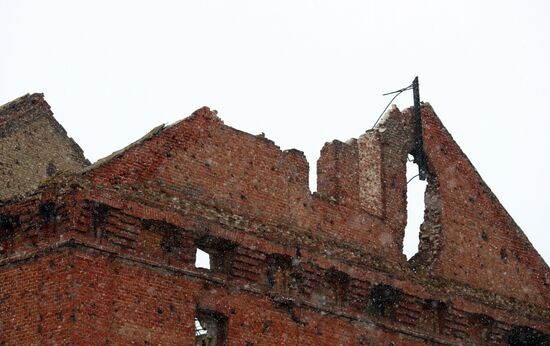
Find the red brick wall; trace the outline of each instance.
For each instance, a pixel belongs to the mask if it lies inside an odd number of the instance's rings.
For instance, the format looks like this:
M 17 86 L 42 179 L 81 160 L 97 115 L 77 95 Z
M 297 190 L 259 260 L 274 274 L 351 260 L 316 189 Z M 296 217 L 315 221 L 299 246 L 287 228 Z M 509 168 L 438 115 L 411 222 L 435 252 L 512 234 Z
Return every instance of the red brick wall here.
M 27 199 L 0 206 L 0 312 L 0 343 L 151 344 L 193 344 L 196 308 L 215 311 L 227 317 L 229 345 L 424 345 L 505 344 L 521 325 L 549 333 L 548 268 L 482 181 L 428 106 L 423 108 L 424 147 L 428 160 L 429 191 L 420 253 L 408 264 L 400 250 L 406 218 L 405 162 L 413 144 L 410 113 L 393 110 L 380 126 L 355 142 L 326 144 L 319 162 L 319 192 L 311 194 L 308 188 L 308 165 L 300 151 L 282 151 L 269 140 L 231 129 L 205 108 L 197 111 L 193 116 L 148 137 L 80 175 L 58 177 Z M 222 245 L 228 264 L 222 272 L 194 267 L 196 248 Z M 282 260 L 287 282 L 286 289 L 272 283 L 275 259 Z M 376 156 L 363 152 L 369 148 L 377 152 Z
M 45 256 L 10 262 L 10 263 L 3 262 L 0 266 L 0 345 L 7 345 L 69 344 L 72 340 L 71 334 L 75 327 L 74 294 L 72 289 L 73 281 L 73 258 L 68 251 L 50 253 Z
M 310 193 L 307 181 L 308 165 L 302 153 L 297 151 L 282 151 L 269 140 L 247 134 L 224 125 L 218 118 L 203 109 L 179 123 L 166 129 L 159 135 L 130 150 L 125 154 L 106 163 L 88 173 L 89 178 L 96 184 L 122 187 L 126 186 L 145 191 L 150 190 L 161 199 L 161 203 L 177 204 L 179 198 L 198 201 L 265 224 L 273 225 L 292 232 L 292 236 L 311 237 L 326 236 L 335 241 L 354 243 L 371 253 L 379 255 L 389 262 L 404 261 L 399 242 L 393 242 L 382 220 L 363 211 L 359 205 L 331 200 L 325 191 L 321 191 L 321 197 Z M 344 194 L 352 188 L 351 182 L 337 182 L 337 188 Z M 334 160 L 327 152 L 328 158 L 323 157 L 319 160 L 328 164 Z
M 548 309 L 550 305 L 550 277 L 548 267 L 534 249 L 520 229 L 495 197 L 464 154 L 452 139 L 431 108 L 425 107 L 423 112 L 424 132 L 424 147 L 429 160 L 430 168 L 437 180 L 441 206 L 441 226 L 438 253 L 434 261 L 432 275 L 444 277 L 493 292 L 543 306 Z

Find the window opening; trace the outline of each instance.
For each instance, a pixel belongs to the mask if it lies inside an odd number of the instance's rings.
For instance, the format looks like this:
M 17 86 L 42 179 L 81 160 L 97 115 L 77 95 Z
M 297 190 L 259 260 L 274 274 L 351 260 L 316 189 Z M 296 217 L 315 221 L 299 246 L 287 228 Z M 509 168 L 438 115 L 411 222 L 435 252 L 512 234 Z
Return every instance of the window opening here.
M 200 268 L 211 269 L 210 264 L 211 259 L 209 254 L 197 247 L 195 261 L 195 266 L 196 268 Z
M 203 237 L 197 244 L 197 248 L 195 266 L 198 268 L 205 268 L 215 272 L 224 273 L 228 274 L 231 269 L 232 263 L 235 253 L 236 244 L 224 239 L 211 237 Z
M 202 310 L 197 310 L 195 321 L 195 346 L 226 346 L 227 330 L 227 317 L 220 313 L 213 311 L 200 309 Z
M 413 157 L 409 154 L 406 166 L 407 190 L 407 222 L 404 233 L 403 248 L 403 252 L 409 261 L 418 251 L 420 239 L 420 228 L 424 219 L 424 212 L 425 206 L 424 197 L 427 185 L 427 180 L 420 180 L 418 176 L 417 177 L 418 167 L 413 161 Z

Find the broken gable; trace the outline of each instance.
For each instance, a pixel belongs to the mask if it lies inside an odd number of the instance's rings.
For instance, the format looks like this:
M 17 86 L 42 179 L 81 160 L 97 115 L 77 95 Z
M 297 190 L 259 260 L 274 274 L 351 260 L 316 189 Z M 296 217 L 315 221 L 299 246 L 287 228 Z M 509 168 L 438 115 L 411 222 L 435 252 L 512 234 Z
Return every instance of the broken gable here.
M 247 232 L 267 236 L 268 228 L 276 229 L 272 235 L 281 242 L 294 247 L 303 246 L 305 241 L 322 250 L 324 243 L 349 243 L 361 250 L 357 255 L 378 255 L 379 261 L 400 262 L 402 256 L 399 243 L 385 228 L 380 219 L 355 206 L 336 202 L 330 195 L 310 193 L 308 183 L 308 164 L 302 152 L 295 150 L 282 150 L 262 135 L 254 136 L 227 126 L 209 109 L 201 108 L 190 117 L 159 130 L 123 151 L 115 154 L 110 158 L 93 165 L 84 173 L 94 184 L 119 190 L 138 191 L 145 198 L 162 203 L 171 208 L 182 208 L 185 203 L 198 203 L 224 212 L 223 218 L 242 219 L 248 223 L 255 222 L 257 226 L 246 228 Z M 328 153 L 319 160 L 332 161 L 332 154 Z M 349 158 L 349 164 L 356 164 L 353 156 Z
M 546 293 L 548 269 L 486 186 L 427 104 L 423 109 L 423 152 L 427 159 L 426 217 L 422 227 L 420 253 L 408 263 L 401 251 L 407 211 L 406 155 L 419 155 L 418 135 L 414 132 L 411 112 L 392 109 L 378 127 L 344 143 L 336 141 L 324 145 L 318 164 L 318 193 L 309 193 L 307 162 L 298 150 L 283 151 L 262 136 L 254 136 L 226 126 L 214 113 L 205 107 L 172 126 L 160 126 L 136 142 L 76 174 L 59 176 L 24 198 L 0 203 L 0 292 L 1 322 L 7 327 L 1 337 L 20 344 L 30 335 L 38 342 L 58 333 L 69 333 L 78 342 L 101 334 L 101 339 L 122 343 L 138 342 L 191 343 L 198 334 L 208 337 L 223 336 L 248 344 L 336 344 L 498 344 L 547 339 L 549 312 Z M 196 265 L 199 249 L 209 254 L 209 269 Z M 298 330 L 296 339 L 284 333 Z M 476 230 L 481 230 L 478 242 L 473 241 Z M 515 250 L 522 262 L 511 260 Z M 516 270 L 517 274 L 503 275 L 504 270 Z
M 424 221 L 420 228 L 419 252 L 411 259 L 410 263 L 414 271 L 445 280 L 450 284 L 457 283 L 540 305 L 550 306 L 550 274 L 547 266 L 523 233 L 483 181 L 464 153 L 454 141 L 430 106 L 426 104 L 421 109 L 423 149 L 417 148 L 412 108 L 401 112 L 395 108 L 389 110 L 376 128 L 369 130 L 357 139 L 344 143 L 337 141 L 325 144 L 318 164 L 319 182 L 319 193 L 340 203 L 378 217 L 386 228 L 387 241 L 402 247 L 404 232 L 407 220 L 407 193 L 406 164 L 409 154 L 417 160 L 418 150 L 423 150 L 427 164 L 427 185 L 424 197 L 425 204 Z
M 93 166 L 86 174 L 97 183 L 116 186 L 139 186 L 153 193 L 178 198 L 183 197 L 209 203 L 235 207 L 244 212 L 250 212 L 250 208 L 262 207 L 266 212 L 287 213 L 289 208 L 286 202 L 289 194 L 301 194 L 306 197 L 309 193 L 307 186 L 308 166 L 302 153 L 294 150 L 282 151 L 270 141 L 260 136 L 254 136 L 228 127 L 212 112 L 206 108 L 201 108 L 189 117 L 172 125 L 159 130 L 153 135 L 103 163 Z
M 407 156 L 418 154 L 411 111 L 392 109 L 378 126 L 356 139 L 344 143 L 337 141 L 325 144 L 318 162 L 318 193 L 310 194 L 308 186 L 308 164 L 302 153 L 295 150 L 283 151 L 262 136 L 254 136 L 228 127 L 209 108 L 202 108 L 186 119 L 167 127 L 160 127 L 134 145 L 92 166 L 84 173 L 95 185 L 135 194 L 142 198 L 176 210 L 186 203 L 193 203 L 220 211 L 219 217 L 242 221 L 243 230 L 292 246 L 304 246 L 307 242 L 323 251 L 327 249 L 326 242 L 337 242 L 339 247 L 356 246 L 351 252 L 374 261 L 386 261 L 399 265 L 397 271 L 409 271 L 401 247 L 407 218 L 407 193 L 406 168 Z M 425 219 L 421 227 L 419 252 L 410 262 L 414 270 L 421 274 L 480 290 L 548 307 L 548 268 L 521 231 L 483 182 L 467 158 L 443 126 L 429 105 L 423 105 L 422 111 L 423 149 L 426 157 L 428 186 L 425 195 Z M 266 233 L 269 227 L 277 228 L 277 233 Z M 251 226 L 253 221 L 265 228 Z
M 425 221 L 422 226 L 420 248 L 417 258 L 412 260 L 416 265 L 429 269 L 431 275 L 462 283 L 470 286 L 548 307 L 550 306 L 550 277 L 548 267 L 530 243 L 527 238 L 482 179 L 466 156 L 452 138 L 430 106 L 426 105 L 422 107 L 422 120 L 424 148 L 428 161 L 429 174 L 426 201 Z

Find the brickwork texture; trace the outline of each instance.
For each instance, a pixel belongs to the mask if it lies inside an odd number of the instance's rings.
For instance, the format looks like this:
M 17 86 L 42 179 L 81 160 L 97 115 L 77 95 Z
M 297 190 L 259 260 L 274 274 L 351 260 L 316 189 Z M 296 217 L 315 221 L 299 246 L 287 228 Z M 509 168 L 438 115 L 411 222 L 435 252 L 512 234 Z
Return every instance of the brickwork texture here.
M 158 127 L 136 142 L 91 166 L 54 118 L 42 95 L 27 95 L 0 108 L 0 309 L 0 345 L 246 345 L 549 345 L 550 324 L 550 270 L 510 215 L 506 212 L 427 103 L 421 107 L 421 134 L 415 132 L 413 110 L 391 109 L 376 128 L 344 143 L 336 140 L 325 144 L 317 164 L 317 192 L 309 191 L 309 164 L 300 150 L 280 150 L 272 141 L 231 128 L 206 106 L 176 124 Z M 420 149 L 426 157 L 428 182 L 425 197 L 425 217 L 419 231 L 419 252 L 408 261 L 402 251 L 407 215 L 406 161 L 409 154 L 418 155 Z M 210 254 L 210 269 L 196 266 L 197 248 Z M 422 148 L 415 147 L 418 137 L 422 136 Z

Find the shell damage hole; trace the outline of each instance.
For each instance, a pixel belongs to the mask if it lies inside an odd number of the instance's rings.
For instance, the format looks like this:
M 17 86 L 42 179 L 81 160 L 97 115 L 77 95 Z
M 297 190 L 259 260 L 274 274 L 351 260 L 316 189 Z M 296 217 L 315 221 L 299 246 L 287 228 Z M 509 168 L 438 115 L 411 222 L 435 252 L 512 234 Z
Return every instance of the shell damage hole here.
M 407 223 L 405 229 L 403 245 L 403 252 L 409 261 L 418 251 L 420 239 L 420 228 L 424 220 L 424 216 L 425 202 L 424 197 L 427 186 L 427 181 L 420 180 L 417 175 L 418 173 L 418 166 L 413 161 L 413 157 L 409 154 L 406 166 L 407 190 Z

